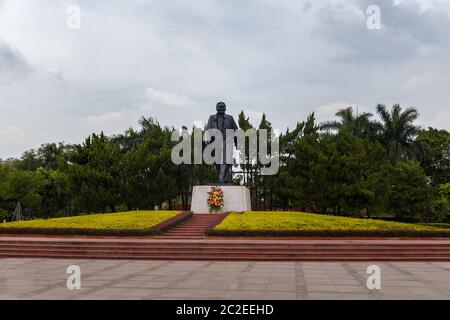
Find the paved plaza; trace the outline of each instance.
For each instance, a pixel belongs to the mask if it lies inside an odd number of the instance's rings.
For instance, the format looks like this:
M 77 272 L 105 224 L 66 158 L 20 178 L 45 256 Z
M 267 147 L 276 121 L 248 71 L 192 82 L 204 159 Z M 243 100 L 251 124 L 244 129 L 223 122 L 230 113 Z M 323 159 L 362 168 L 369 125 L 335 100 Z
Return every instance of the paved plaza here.
M 0 299 L 434 299 L 450 299 L 450 262 L 437 263 L 431 262 L 353 262 L 332 263 L 318 262 L 251 262 L 151 261 L 91 260 L 61 260 L 37 259 L 0 259 Z M 367 267 L 371 265 L 378 265 L 381 269 L 381 290 L 369 290 L 366 284 L 368 276 Z M 69 276 L 66 272 L 69 265 L 78 265 L 81 271 L 81 290 L 69 290 L 66 283 Z

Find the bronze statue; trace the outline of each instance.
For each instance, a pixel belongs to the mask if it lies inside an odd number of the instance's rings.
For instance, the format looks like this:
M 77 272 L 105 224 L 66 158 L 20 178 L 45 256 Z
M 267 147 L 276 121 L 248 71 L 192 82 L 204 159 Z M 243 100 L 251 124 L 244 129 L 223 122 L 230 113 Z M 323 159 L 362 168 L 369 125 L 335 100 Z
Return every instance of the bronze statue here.
M 223 160 L 221 164 L 216 164 L 216 168 L 218 173 L 219 179 L 219 183 L 228 183 L 228 174 L 230 169 L 232 165 L 226 162 L 227 156 L 226 140 L 227 136 L 226 131 L 231 129 L 235 130 L 239 129 L 233 117 L 225 113 L 226 109 L 226 104 L 223 102 L 219 102 L 216 107 L 217 113 L 210 116 L 205 130 L 213 129 L 217 129 L 222 133 L 223 143 Z

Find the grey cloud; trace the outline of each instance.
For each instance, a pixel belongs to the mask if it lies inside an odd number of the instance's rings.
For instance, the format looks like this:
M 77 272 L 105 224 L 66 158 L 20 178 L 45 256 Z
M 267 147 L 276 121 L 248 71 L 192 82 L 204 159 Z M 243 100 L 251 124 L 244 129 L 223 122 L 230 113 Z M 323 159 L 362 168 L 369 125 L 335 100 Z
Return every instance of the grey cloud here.
M 255 114 L 265 112 L 275 127 L 283 131 L 288 126 L 292 127 L 314 110 L 325 110 L 339 102 L 363 105 L 371 111 L 377 103 L 411 105 L 420 108 L 422 122 L 448 128 L 445 121 L 436 121 L 437 117 L 447 117 L 450 77 L 446 70 L 450 70 L 448 37 L 448 18 L 437 9 L 423 12 L 414 3 L 392 8 L 391 2 L 352 0 L 325 1 L 257 0 L 253 1 L 189 0 L 77 1 L 81 8 L 82 22 L 80 31 L 70 32 L 64 27 L 65 1 L 42 0 L 38 2 L 30 1 L 25 11 L 18 1 L 8 1 L 8 19 L 4 20 L 0 9 L 0 36 L 23 53 L 11 56 L 11 51 L 6 50 L 8 62 L 1 65 L 0 70 L 9 70 L 8 85 L 0 85 L 0 129 L 12 127 L 18 130 L 0 130 L 0 136 L 21 131 L 26 138 L 25 144 L 15 148 L 0 145 L 0 157 L 17 156 L 27 148 L 51 141 L 79 142 L 93 131 L 119 132 L 130 126 L 136 126 L 140 115 L 156 117 L 163 125 L 191 126 L 194 121 L 205 121 L 219 99 L 227 102 L 231 114 L 236 115 L 243 109 Z M 380 3 L 385 30 L 381 32 L 367 31 L 364 13 L 369 4 Z M 17 32 L 19 23 L 23 32 Z
M 425 45 L 434 46 L 444 46 L 448 48 L 450 44 L 448 33 L 450 26 L 450 20 L 447 15 L 434 11 L 421 11 L 419 4 L 415 1 L 408 1 L 398 6 L 392 6 L 392 0 L 359 0 L 354 2 L 353 10 L 341 10 L 330 4 L 318 10 L 317 14 L 322 24 L 314 33 L 319 36 L 346 49 L 335 61 L 344 63 L 375 64 L 395 64 L 415 57 L 420 47 Z M 381 21 L 384 29 L 377 31 L 366 28 L 366 10 L 371 5 L 378 5 L 381 10 Z
M 16 49 L 0 39 L 0 85 L 7 85 L 12 83 L 17 80 L 25 77 L 29 75 L 33 70 L 22 54 Z
M 307 1 L 307 3 L 306 1 L 303 5 L 303 9 L 302 7 L 303 12 L 307 12 L 308 11 L 312 8 L 312 4 L 311 3 Z

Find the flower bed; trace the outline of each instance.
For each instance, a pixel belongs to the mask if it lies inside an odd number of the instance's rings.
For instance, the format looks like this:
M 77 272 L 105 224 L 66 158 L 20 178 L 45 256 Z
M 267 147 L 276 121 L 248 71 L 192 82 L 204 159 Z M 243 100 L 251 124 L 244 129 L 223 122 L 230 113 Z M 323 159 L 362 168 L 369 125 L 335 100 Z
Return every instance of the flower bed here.
M 169 228 L 183 221 L 191 216 L 192 212 L 170 211 L 133 211 L 108 214 L 99 214 L 76 216 L 72 217 L 15 222 L 0 224 L 0 234 L 32 234 L 55 235 L 90 235 L 113 236 L 136 236 L 155 235 L 160 234 Z
M 208 230 L 207 234 L 213 236 L 254 236 L 309 237 L 450 237 L 450 230 L 437 226 L 433 226 L 366 219 L 361 219 L 295 212 L 247 212 L 242 214 L 238 213 L 232 213 L 229 215 L 213 229 Z

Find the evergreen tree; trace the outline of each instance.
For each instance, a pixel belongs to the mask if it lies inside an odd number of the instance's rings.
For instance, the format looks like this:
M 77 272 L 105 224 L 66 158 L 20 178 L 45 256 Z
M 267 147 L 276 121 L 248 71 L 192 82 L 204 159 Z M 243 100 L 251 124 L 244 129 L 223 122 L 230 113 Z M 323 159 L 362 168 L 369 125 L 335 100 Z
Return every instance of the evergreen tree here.
M 405 221 L 417 219 L 426 212 L 427 202 L 427 185 L 426 176 L 423 170 L 420 166 L 418 162 L 412 161 L 407 161 L 403 162 L 400 162 L 394 167 L 392 179 L 392 190 L 390 195 L 389 210 L 398 218 Z

